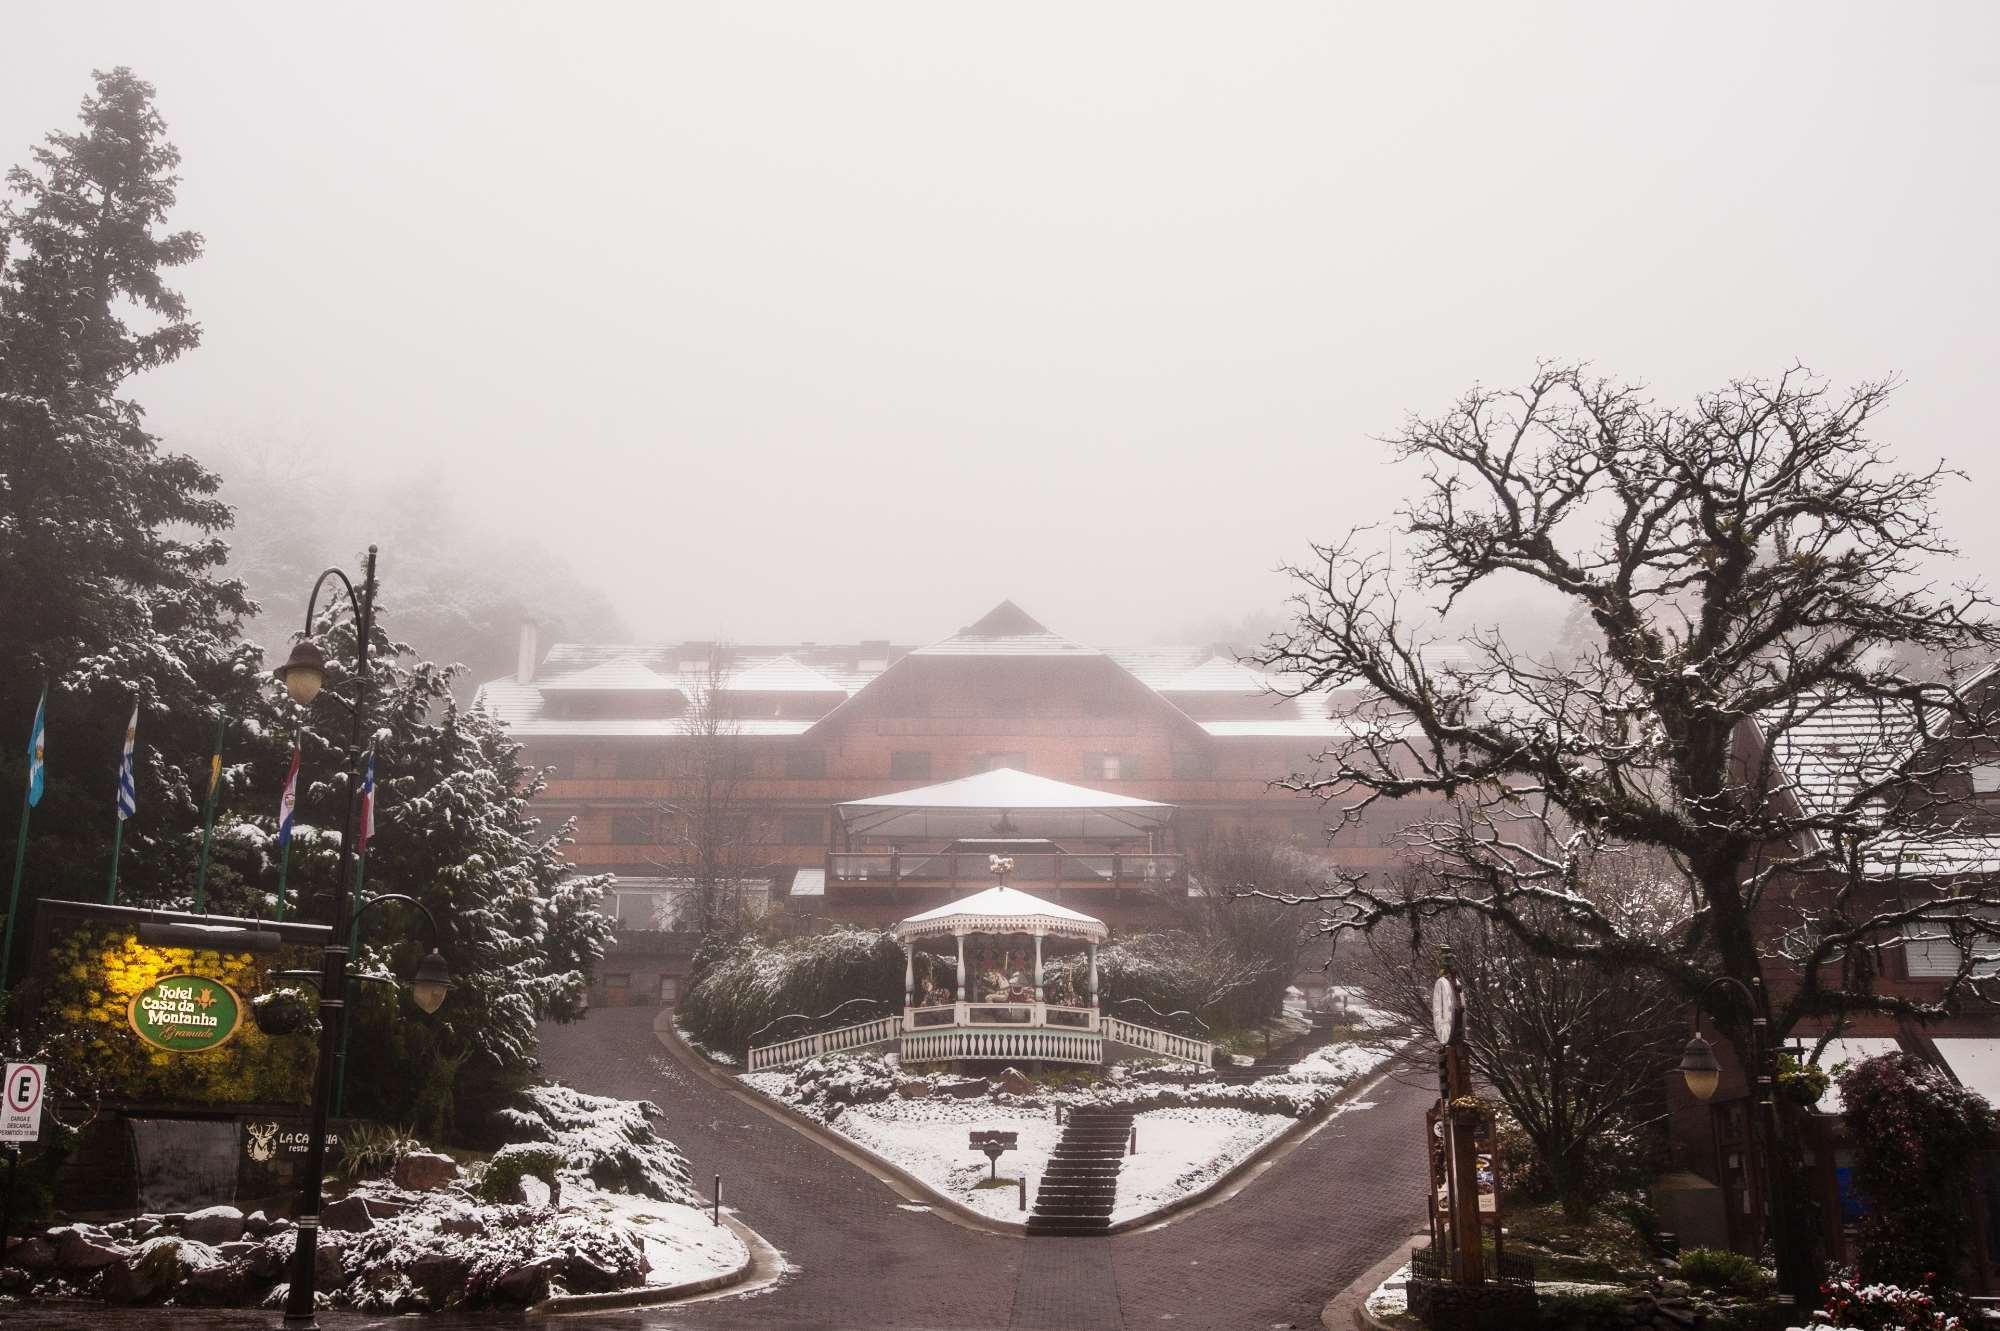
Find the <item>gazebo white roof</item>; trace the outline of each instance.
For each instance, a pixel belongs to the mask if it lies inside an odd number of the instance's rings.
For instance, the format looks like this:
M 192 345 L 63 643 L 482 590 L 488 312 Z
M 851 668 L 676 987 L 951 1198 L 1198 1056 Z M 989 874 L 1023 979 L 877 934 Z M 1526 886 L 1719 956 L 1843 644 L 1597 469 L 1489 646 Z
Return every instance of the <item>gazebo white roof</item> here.
M 1108 936 L 1108 927 L 1099 919 L 1001 884 L 965 898 L 904 919 L 895 925 L 891 933 L 899 941 L 941 935 L 948 936 L 979 933 L 1024 933 L 1102 941 Z
M 1177 811 L 1173 805 L 1073 785 L 1008 768 L 998 769 L 930 786 L 842 803 L 836 806 L 850 836 L 890 836 L 930 839 L 1002 836 L 1122 837 L 1148 833 L 1167 824 Z

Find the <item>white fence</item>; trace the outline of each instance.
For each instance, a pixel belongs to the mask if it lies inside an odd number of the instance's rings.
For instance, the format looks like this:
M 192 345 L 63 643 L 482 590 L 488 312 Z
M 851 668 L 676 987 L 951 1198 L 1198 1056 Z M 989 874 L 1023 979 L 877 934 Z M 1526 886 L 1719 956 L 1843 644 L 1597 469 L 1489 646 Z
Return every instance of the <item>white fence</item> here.
M 748 1052 L 748 1071 L 755 1072 L 792 1065 L 823 1054 L 851 1050 L 894 1041 L 898 1036 L 902 1018 L 892 1015 L 846 1027 L 751 1048 Z
M 1212 1061 L 1213 1047 L 1210 1042 L 1145 1027 L 1108 1015 L 1102 1019 L 1106 1039 L 1163 1057 L 1208 1066 Z
M 906 1032 L 901 1041 L 901 1060 L 907 1064 L 965 1059 L 974 1060 L 1037 1060 L 1097 1065 L 1103 1061 L 1103 1040 L 1098 1034 L 1056 1029 L 1012 1029 L 1011 1028 L 931 1029 Z

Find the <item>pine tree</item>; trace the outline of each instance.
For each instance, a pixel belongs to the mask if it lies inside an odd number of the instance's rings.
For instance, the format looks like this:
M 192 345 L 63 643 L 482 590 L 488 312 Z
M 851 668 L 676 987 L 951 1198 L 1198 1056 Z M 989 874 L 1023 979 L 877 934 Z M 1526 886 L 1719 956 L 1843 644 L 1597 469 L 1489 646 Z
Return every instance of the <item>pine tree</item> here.
M 97 73 L 76 133 L 53 133 L 6 177 L 11 199 L 0 203 L 0 607 L 0 789 L 18 791 L 27 722 L 44 681 L 49 685 L 48 790 L 39 809 L 29 867 L 34 894 L 96 895 L 108 867 L 116 757 L 132 704 L 141 704 L 137 818 L 126 829 L 128 882 L 140 894 L 161 890 L 192 867 L 184 830 L 202 796 L 216 710 L 251 717 L 258 709 L 258 654 L 241 639 L 241 621 L 254 609 L 240 584 L 221 575 L 230 510 L 215 497 L 219 479 L 190 459 L 163 451 L 126 389 L 133 376 L 173 361 L 197 345 L 201 331 L 164 275 L 201 254 L 200 235 L 163 226 L 176 198 L 178 155 L 154 106 L 153 87 L 123 68 Z

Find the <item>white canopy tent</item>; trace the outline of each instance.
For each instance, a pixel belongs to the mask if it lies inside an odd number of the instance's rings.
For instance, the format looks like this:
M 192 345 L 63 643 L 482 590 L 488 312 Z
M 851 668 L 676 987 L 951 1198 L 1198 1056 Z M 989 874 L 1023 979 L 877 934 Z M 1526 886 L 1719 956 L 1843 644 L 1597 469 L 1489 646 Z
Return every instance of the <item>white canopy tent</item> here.
M 1000 768 L 935 785 L 842 803 L 836 807 L 848 837 L 942 841 L 990 836 L 1111 839 L 1149 837 L 1167 825 L 1177 811 L 1173 805 L 1073 785 L 1008 768 Z

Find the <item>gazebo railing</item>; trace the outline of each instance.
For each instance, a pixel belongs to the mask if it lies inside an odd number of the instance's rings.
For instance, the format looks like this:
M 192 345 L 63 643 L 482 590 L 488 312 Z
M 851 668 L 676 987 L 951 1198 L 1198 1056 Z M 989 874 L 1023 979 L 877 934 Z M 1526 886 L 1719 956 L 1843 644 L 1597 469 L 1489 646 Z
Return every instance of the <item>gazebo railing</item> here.
M 748 1072 L 758 1072 L 792 1065 L 823 1054 L 855 1050 L 874 1045 L 896 1042 L 900 1031 L 900 1019 L 892 1015 L 849 1026 L 749 1048 L 746 1061 Z
M 989 1027 L 935 1029 L 905 1032 L 901 1042 L 901 1060 L 907 1064 L 956 1060 L 1034 1060 L 1099 1065 L 1103 1060 L 1103 1037 L 1096 1033 L 1042 1028 L 1009 1029 Z
M 1138 1025 L 1108 1014 L 1102 1020 L 1102 1029 L 1106 1039 L 1165 1058 L 1208 1066 L 1212 1063 L 1214 1047 L 1210 1042 Z
M 943 1028 L 1029 1027 L 1094 1032 L 1098 1030 L 1098 1012 L 1093 1008 L 1042 1003 L 969 1002 L 905 1008 L 903 1027 L 906 1031 Z

